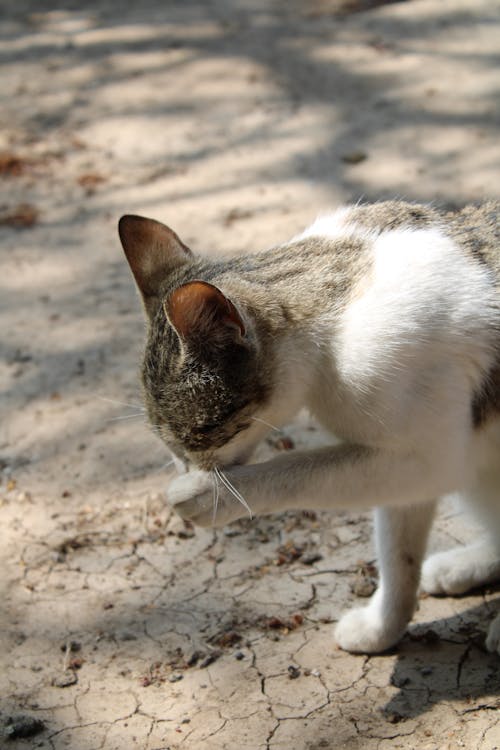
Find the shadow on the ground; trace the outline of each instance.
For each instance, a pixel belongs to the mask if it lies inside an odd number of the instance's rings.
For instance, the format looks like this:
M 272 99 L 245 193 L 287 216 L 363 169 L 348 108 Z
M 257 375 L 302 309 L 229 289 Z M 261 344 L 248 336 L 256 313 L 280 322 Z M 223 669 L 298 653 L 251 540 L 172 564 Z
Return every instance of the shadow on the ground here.
M 63 102 L 50 101 L 50 108 L 33 116 L 31 127 L 34 133 L 41 127 L 48 131 L 88 124 L 90 117 L 97 117 L 95 104 L 90 115 L 89 102 L 96 99 L 102 102 L 97 116 L 111 116 L 103 93 L 112 85 L 134 77 L 146 83 L 160 73 L 174 77 L 195 60 L 227 59 L 227 64 L 245 58 L 258 64 L 264 75 L 275 82 L 277 90 L 259 102 L 263 110 L 278 103 L 285 109 L 276 116 L 281 121 L 287 110 L 291 128 L 296 108 L 322 105 L 332 109 L 330 137 L 315 148 L 277 164 L 273 159 L 273 142 L 280 138 L 277 128 L 258 125 L 242 134 L 227 135 L 224 146 L 192 143 L 187 149 L 169 151 L 168 160 L 177 164 L 197 162 L 265 139 L 268 143 L 268 163 L 264 167 L 276 182 L 292 177 L 311 178 L 326 185 L 342 185 L 351 199 L 392 197 L 391 191 L 371 189 L 366 196 L 366 186 L 342 156 L 355 134 L 359 151 L 369 153 L 371 144 L 381 137 L 387 143 L 397 142 L 398 132 L 432 125 L 444 134 L 454 127 L 486 130 L 496 127 L 498 100 L 495 92 L 482 91 L 472 107 L 468 101 L 446 112 L 432 91 L 426 104 L 410 100 L 403 92 L 404 76 L 399 71 L 389 72 L 358 70 L 339 54 L 326 58 L 318 53 L 326 43 L 332 45 L 345 22 L 342 17 L 322 15 L 318 18 L 285 3 L 235 2 L 219 0 L 203 3 L 193 0 L 183 3 L 159 3 L 155 0 L 128 7 L 114 1 L 93 0 L 82 13 L 80 4 L 56 3 L 42 4 L 31 22 L 31 32 L 17 33 L 14 44 L 0 53 L 0 66 L 33 60 L 39 66 L 52 65 L 56 71 L 54 87 L 57 92 L 57 66 L 69 72 L 91 64 L 94 74 L 73 88 Z M 433 13 L 416 21 L 399 16 L 379 18 L 375 13 L 346 44 L 356 42 L 396 53 L 418 53 L 421 38 L 431 42 L 445 30 L 471 29 L 472 17 L 465 11 L 435 8 Z M 156 97 L 113 102 L 112 118 L 119 122 L 138 115 L 150 118 L 184 116 L 199 119 L 202 103 L 159 90 Z M 423 170 L 437 174 L 448 169 L 452 178 L 452 152 L 437 154 L 433 144 L 414 143 L 414 155 Z M 500 60 L 498 53 L 467 53 L 471 68 L 495 69 Z M 90 26 L 83 43 L 72 44 L 70 28 L 84 16 Z M 405 184 L 405 198 L 427 200 L 433 197 L 422 193 L 416 179 Z M 432 53 L 438 77 L 440 61 L 462 58 L 462 52 L 442 52 L 437 46 Z M 241 184 L 240 174 L 228 180 L 224 175 L 214 180 L 213 193 Z M 122 69 L 115 65 L 115 57 L 133 56 L 133 66 Z M 187 58 L 168 61 L 168 51 L 189 50 Z M 56 35 L 56 42 L 45 34 L 34 44 L 47 22 Z M 205 95 L 208 108 L 215 104 L 220 93 Z M 484 24 L 498 21 L 493 7 L 489 18 L 481 18 Z M 200 25 L 194 34 L 186 33 L 190 20 Z M 151 63 L 150 55 L 163 52 L 167 58 Z M 455 205 L 454 186 L 450 182 L 448 203 Z M 259 185 L 259 169 L 253 177 L 255 185 Z M 100 208 L 106 208 L 105 190 Z M 357 93 L 353 107 L 352 91 Z
M 476 106 L 467 101 L 449 111 L 439 106 L 439 96 L 431 93 L 424 108 L 403 94 L 402 73 L 354 69 L 341 55 L 321 56 L 322 47 L 332 45 L 348 23 L 340 17 L 302 13 L 297 4 L 223 0 L 125 3 L 118 0 L 90 0 L 83 11 L 81 0 L 38 2 L 37 15 L 28 17 L 32 3 L 7 0 L 2 7 L 18 25 L 6 31 L 0 51 L 0 71 L 18 63 L 54 67 L 52 96 L 26 124 L 32 138 L 87 126 L 104 116 L 119 123 L 136 117 L 200 119 L 204 104 L 179 95 L 165 97 L 160 89 L 148 100 L 114 100 L 112 110 L 106 106 L 106 91 L 133 77 L 145 83 L 163 75 L 174 77 L 195 60 L 252 61 L 274 85 L 256 106 L 273 114 L 267 121 L 239 132 L 234 128 L 223 141 L 200 138 L 155 160 L 181 168 L 233 153 L 240 148 L 266 143 L 266 163 L 244 172 L 216 175 L 209 188 L 192 184 L 175 193 L 165 185 L 160 195 L 144 199 L 153 214 L 164 204 L 174 213 L 176 202 L 209 194 L 213 201 L 241 184 L 242 179 L 257 190 L 263 175 L 277 185 L 292 179 L 313 180 L 329 188 L 340 186 L 346 198 L 380 199 L 390 196 L 385 187 L 369 187 L 344 157 L 355 139 L 357 152 L 368 156 L 375 141 L 397 144 L 402 131 L 433 126 L 444 139 L 451 128 L 490 130 L 496 127 L 498 99 L 487 91 L 478 92 Z M 133 286 L 116 240 L 117 259 L 101 258 L 68 283 L 50 291 L 54 299 L 40 303 L 38 298 L 48 293 L 42 282 L 21 293 L 5 281 L 0 302 L 16 318 L 31 304 L 41 305 L 39 315 L 54 316 L 54 325 L 78 324 L 73 305 L 75 294 L 88 296 L 88 309 L 77 313 L 87 322 L 94 319 L 100 327 L 92 340 L 69 337 L 63 347 L 38 339 L 36 330 L 24 331 L 4 345 L 4 359 L 17 373 L 9 386 L 0 388 L 0 397 L 10 404 L 11 414 L 48 396 L 74 403 L 91 393 L 114 397 L 109 385 L 131 390 L 136 371 L 142 328 Z M 206 593 L 204 581 L 189 593 L 179 582 L 199 550 L 186 540 L 184 553 L 177 553 L 178 570 L 167 580 L 156 577 L 150 562 L 140 606 L 127 594 L 128 578 L 116 604 L 105 611 L 95 611 L 85 598 L 75 600 L 87 625 L 70 633 L 90 649 L 99 635 L 99 648 L 111 654 L 120 644 L 146 663 L 154 660 L 155 650 L 173 659 L 178 648 L 214 647 L 211 639 L 227 627 L 236 628 L 243 642 L 255 632 L 257 613 L 243 603 L 236 616 L 231 595 Z M 471 710 L 490 707 L 500 692 L 499 658 L 486 653 L 476 633 L 485 631 L 492 612 L 488 603 L 453 617 L 414 628 L 399 646 L 391 683 L 399 690 L 384 709 L 396 724 L 418 717 L 440 702 L 471 700 Z M 431 15 L 418 20 L 372 15 L 339 44 L 359 44 L 403 54 L 419 51 L 421 40 L 438 40 L 444 29 L 473 31 L 471 16 L 467 12 L 442 10 L 436 4 Z M 48 253 L 55 262 L 81 252 L 78 236 L 93 218 L 107 212 L 118 215 L 124 189 L 103 185 L 86 209 L 85 219 L 72 230 L 77 238 L 68 244 L 64 224 L 39 227 L 52 233 Z M 68 632 L 63 615 L 65 594 L 51 591 L 35 622 L 21 619 L 13 608 L 13 629 L 26 630 L 32 650 L 49 639 L 58 658 Z M 42 463 L 94 440 L 99 429 L 94 411 L 79 409 L 67 432 L 56 423 L 41 447 L 27 441 L 23 449 L 37 450 Z M 294 115 L 308 107 L 325 107 L 327 128 L 318 134 L 318 143 L 286 158 L 274 156 L 287 127 L 294 133 Z M 432 143 L 417 143 L 412 155 L 427 174 L 449 175 L 448 206 L 460 205 L 454 182 L 453 151 L 436 151 Z M 118 432 L 107 452 L 102 478 L 108 481 L 130 477 L 124 469 L 124 456 L 136 451 L 131 471 L 146 460 Z M 471 69 L 493 70 L 500 60 L 500 54 L 467 53 Z M 412 178 L 404 186 L 404 198 L 426 201 L 433 198 Z M 436 41 L 432 52 L 438 84 L 440 62 L 463 58 L 461 51 L 442 53 Z M 104 544 L 98 576 L 112 576 L 114 560 Z M 22 697 L 23 710 L 35 712 L 36 692 L 43 679 Z M 88 19 L 88 36 L 74 44 L 71 28 L 82 31 L 81 19 Z M 360 696 L 358 705 L 368 716 L 374 709 L 372 698 Z M 220 93 L 208 96 L 206 105 L 214 111 L 222 100 Z M 117 537 L 113 542 L 126 559 L 131 550 Z M 74 75 L 77 82 L 65 88 L 61 70 Z M 79 592 L 78 570 L 69 570 L 72 585 Z M 90 750 L 92 744 L 84 740 L 71 750 Z M 498 21 L 494 7 L 483 24 Z M 84 66 L 91 66 L 92 75 L 77 77 Z M 117 57 L 131 59 L 125 69 L 117 64 Z M 3 718 L 12 708 L 4 695 Z M 125 632 L 132 631 L 135 639 L 119 641 Z M 8 648 L 18 649 L 15 632 Z M 180 49 L 187 53 L 181 60 L 175 55 Z M 191 22 L 197 33 L 188 33 Z
M 489 92 L 481 92 L 480 107 L 459 107 L 450 112 L 433 105 L 417 106 L 402 95 L 401 74 L 363 71 L 350 66 L 340 55 L 325 59 L 318 53 L 325 41 L 331 46 L 346 20 L 327 13 L 315 18 L 299 6 L 282 3 L 212 1 L 208 2 L 163 3 L 147 0 L 139 6 L 125 6 L 116 0 L 94 0 L 82 11 L 80 2 L 40 2 L 35 15 L 27 15 L 30 4 L 11 4 L 10 12 L 22 28 L 5 33 L 6 46 L 0 50 L 0 69 L 21 62 L 54 67 L 53 97 L 33 117 L 29 127 L 35 139 L 40 130 L 56 132 L 89 124 L 89 118 L 110 117 L 105 94 L 108 87 L 134 77 L 145 82 L 159 72 L 174 77 L 195 59 L 204 60 L 253 60 L 276 87 L 259 104 L 264 109 L 278 105 L 276 119 L 240 133 L 236 130 L 229 131 L 223 145 L 192 141 L 188 149 L 174 147 L 164 160 L 175 164 L 196 163 L 262 140 L 267 143 L 267 162 L 243 177 L 257 188 L 264 171 L 276 184 L 291 178 L 312 179 L 327 186 L 341 186 L 346 196 L 376 199 L 388 196 L 386 189 L 366 191 L 366 185 L 342 158 L 355 133 L 358 151 L 369 153 L 372 141 L 380 137 L 390 144 L 401 130 L 433 124 L 445 134 L 451 127 L 487 129 L 494 126 L 497 102 Z M 82 345 L 74 337 L 63 350 L 51 351 L 49 342 L 36 342 L 36 334 L 5 351 L 5 359 L 16 364 L 16 357 L 31 357 L 30 346 L 38 348 L 40 356 L 26 362 L 7 396 L 18 393 L 13 405 L 55 392 L 75 395 L 81 387 L 80 373 L 85 367 L 88 387 L 96 386 L 106 367 L 132 371 L 136 360 L 126 353 L 129 343 L 139 331 L 138 317 L 132 318 L 133 332 L 131 336 L 130 321 L 125 315 L 121 334 L 113 327 L 99 335 L 99 343 Z M 418 39 L 431 40 L 445 29 L 468 28 L 472 20 L 467 12 L 434 9 L 431 16 L 409 21 L 399 16 L 381 19 L 375 14 L 352 36 L 365 44 L 403 52 L 418 49 Z M 118 306 L 134 307 L 128 271 L 120 260 L 89 271 L 89 284 L 59 289 L 55 304 L 62 323 L 71 319 L 73 294 L 89 294 L 88 317 L 98 314 L 103 322 L 116 316 Z M 331 127 L 327 140 L 322 133 L 319 146 L 276 162 L 272 147 L 284 136 L 276 126 L 286 119 L 292 131 L 296 109 L 318 106 L 332 107 Z M 200 117 L 202 103 L 160 92 L 146 101 L 125 99 L 113 102 L 112 115 L 119 122 L 139 114 L 148 118 L 175 117 L 181 112 L 194 120 Z M 164 203 L 173 214 L 177 200 L 211 194 L 215 201 L 220 190 L 227 192 L 241 184 L 241 173 L 218 176 L 210 187 L 190 188 L 150 199 L 152 214 Z M 81 232 L 93 215 L 108 211 L 118 214 L 121 190 L 104 185 L 87 211 Z M 437 155 L 431 144 L 415 146 L 415 157 L 427 172 L 452 169 L 448 153 Z M 78 252 L 77 241 L 65 242 L 63 226 L 53 227 L 56 239 L 47 250 L 56 262 L 61 253 Z M 9 311 L 23 311 L 30 296 L 47 290 L 34 288 L 24 294 L 3 292 L 2 302 Z M 57 75 L 62 68 L 69 75 L 90 64 L 93 74 L 68 87 L 67 97 L 59 97 L 66 79 Z M 494 68 L 499 56 L 477 53 L 469 60 L 475 68 Z M 427 199 L 414 179 L 405 186 L 405 198 Z M 88 36 L 73 44 L 72 33 L 82 33 L 81 18 L 88 24 Z M 168 60 L 168 51 L 189 50 L 187 58 Z M 117 58 L 133 57 L 133 64 L 122 69 L 114 63 Z M 207 107 L 215 108 L 221 92 L 207 95 Z M 83 425 L 75 439 L 83 443 L 90 431 Z M 456 204 L 451 180 L 447 204 Z M 101 107 L 88 108 L 90 100 L 102 100 Z M 355 108 L 347 93 L 357 92 Z M 195 33 L 189 34 L 189 21 L 197 24 Z M 151 53 L 166 53 L 153 63 Z M 92 290 L 90 274 L 100 279 Z M 435 50 L 436 66 L 444 54 Z M 119 355 L 111 362 L 113 349 Z M 112 303 L 99 304 L 102 297 Z M 314 79 L 314 86 L 304 84 Z

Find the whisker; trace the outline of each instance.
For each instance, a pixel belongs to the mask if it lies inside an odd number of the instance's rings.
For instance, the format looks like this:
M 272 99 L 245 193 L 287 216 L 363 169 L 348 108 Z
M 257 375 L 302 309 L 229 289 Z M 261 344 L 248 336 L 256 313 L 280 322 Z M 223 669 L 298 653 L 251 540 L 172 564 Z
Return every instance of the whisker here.
M 278 432 L 281 432 L 281 430 L 275 426 L 263 419 L 258 417 L 252 416 L 251 415 L 251 419 L 255 421 L 260 422 L 266 425 L 274 430 Z
M 109 422 L 125 420 L 137 418 L 141 417 L 143 418 L 144 417 L 144 413 L 140 413 L 136 414 L 121 416 L 110 418 L 107 421 Z
M 233 496 L 244 506 L 248 513 L 250 518 L 253 518 L 253 514 L 251 509 L 246 501 L 241 494 L 231 483 L 227 477 L 219 467 L 215 467 L 214 470 L 216 474 L 220 479 L 224 485 Z
M 219 486 L 216 472 L 212 470 L 212 476 L 214 488 L 213 502 L 213 506 L 212 525 L 215 525 L 216 517 L 218 508 L 219 496 Z
M 111 403 L 129 407 L 134 408 L 140 409 L 142 412 L 146 412 L 143 406 L 139 404 L 133 404 L 124 402 L 106 397 L 98 396 L 97 398 L 100 400 Z
M 168 461 L 157 469 L 150 473 L 153 475 L 159 473 L 173 464 L 174 464 L 174 462 L 172 458 L 170 461 Z

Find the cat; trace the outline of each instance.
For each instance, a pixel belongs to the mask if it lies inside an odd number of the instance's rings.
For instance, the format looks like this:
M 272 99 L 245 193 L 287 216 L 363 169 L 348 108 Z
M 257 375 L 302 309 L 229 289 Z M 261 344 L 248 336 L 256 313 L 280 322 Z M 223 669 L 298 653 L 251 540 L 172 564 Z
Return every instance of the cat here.
M 339 647 L 357 653 L 382 652 L 398 642 L 414 612 L 419 584 L 430 594 L 457 594 L 500 577 L 500 260 L 498 218 L 500 203 L 492 202 L 448 215 L 430 207 L 398 201 L 344 207 L 322 217 L 291 241 L 264 252 L 221 260 L 193 255 L 172 230 L 155 220 L 125 215 L 118 224 L 121 242 L 141 294 L 149 323 L 142 373 L 147 414 L 184 473 L 170 482 L 168 500 L 180 516 L 202 526 L 222 526 L 250 512 L 256 515 L 303 508 L 330 509 L 375 510 L 375 537 L 380 583 L 368 605 L 345 613 L 335 628 Z M 458 491 L 478 510 L 488 528 L 479 543 L 435 554 L 422 563 L 437 498 Z M 257 444 L 273 426 L 283 426 L 304 406 L 341 442 L 315 449 L 288 452 L 260 464 L 247 464 Z M 500 613 L 490 626 L 486 642 L 488 650 L 500 652 Z

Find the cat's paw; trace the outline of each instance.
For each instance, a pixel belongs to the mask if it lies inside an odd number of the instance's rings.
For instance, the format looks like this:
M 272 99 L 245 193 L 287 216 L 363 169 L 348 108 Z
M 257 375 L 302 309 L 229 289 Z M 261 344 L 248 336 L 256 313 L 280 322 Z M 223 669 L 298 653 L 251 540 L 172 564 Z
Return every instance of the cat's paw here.
M 465 592 L 470 586 L 468 575 L 464 581 L 463 571 L 458 571 L 453 564 L 454 555 L 450 555 L 449 551 L 434 554 L 424 561 L 422 568 L 420 586 L 423 592 L 433 595 L 455 595 Z
M 422 567 L 421 584 L 422 591 L 434 595 L 457 595 L 462 594 L 474 587 L 497 579 L 500 574 L 500 564 L 496 550 L 489 548 L 486 544 L 480 545 L 473 545 L 455 548 L 431 555 L 424 563 Z
M 500 656 L 500 612 L 491 623 L 489 628 L 488 633 L 485 644 L 488 651 L 492 653 L 498 653 Z
M 385 651 L 399 641 L 405 630 L 406 623 L 396 626 L 390 626 L 381 618 L 378 607 L 368 606 L 354 609 L 346 613 L 340 620 L 335 631 L 335 637 L 340 648 L 351 653 L 379 653 Z
M 214 499 L 214 486 L 211 473 L 199 470 L 195 470 L 179 476 L 171 481 L 167 490 L 167 500 L 177 514 L 183 518 L 201 526 L 212 526 Z
M 188 520 L 197 525 L 205 527 L 220 527 L 240 518 L 246 514 L 248 506 L 239 502 L 233 493 L 229 492 L 226 486 L 219 481 L 215 483 L 214 475 L 210 472 L 199 470 L 193 470 L 172 480 L 167 490 L 167 500 L 173 508 L 184 520 Z M 226 470 L 226 478 L 231 475 Z

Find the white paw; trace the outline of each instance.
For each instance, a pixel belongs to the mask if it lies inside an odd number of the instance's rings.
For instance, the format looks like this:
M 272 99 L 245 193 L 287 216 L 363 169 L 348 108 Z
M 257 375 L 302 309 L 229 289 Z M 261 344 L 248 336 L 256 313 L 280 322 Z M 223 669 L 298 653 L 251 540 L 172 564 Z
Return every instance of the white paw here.
M 399 641 L 404 632 L 407 621 L 395 627 L 387 624 L 381 616 L 378 607 L 368 606 L 352 610 L 343 616 L 336 627 L 335 634 L 338 645 L 344 650 L 354 653 L 377 653 L 385 651 Z
M 172 507 L 183 519 L 188 520 L 197 525 L 206 527 L 211 526 L 220 527 L 246 515 L 248 506 L 240 503 L 219 480 L 216 485 L 214 475 L 210 472 L 198 470 L 193 470 L 172 480 L 167 490 L 167 500 Z M 225 476 L 231 477 L 230 471 L 226 469 Z
M 211 473 L 197 470 L 178 476 L 170 482 L 167 492 L 167 500 L 176 512 L 185 520 L 189 520 L 198 525 L 205 526 L 211 525 L 213 515 L 214 493 L 214 487 Z
M 468 547 L 459 547 L 432 555 L 425 561 L 422 567 L 421 584 L 422 590 L 430 594 L 460 595 L 472 588 L 495 578 L 498 566 L 498 562 L 494 553 L 490 556 L 487 550 L 472 545 Z
M 500 656 L 500 613 L 495 618 L 490 625 L 487 636 L 485 644 L 488 651 L 492 653 L 498 653 Z

